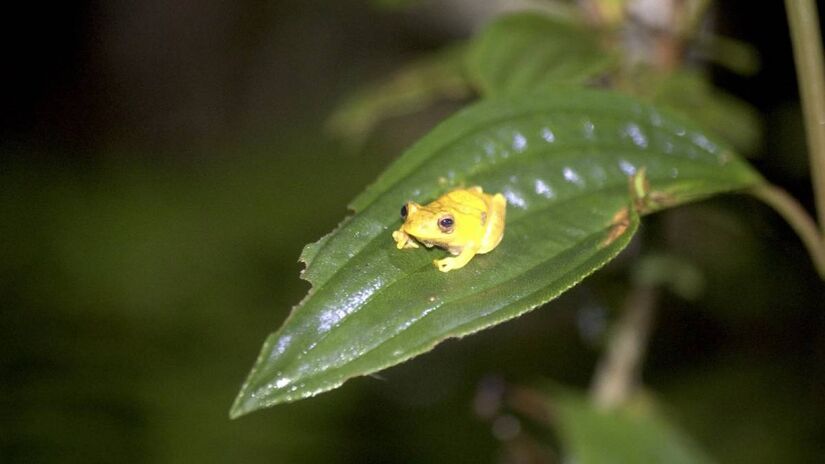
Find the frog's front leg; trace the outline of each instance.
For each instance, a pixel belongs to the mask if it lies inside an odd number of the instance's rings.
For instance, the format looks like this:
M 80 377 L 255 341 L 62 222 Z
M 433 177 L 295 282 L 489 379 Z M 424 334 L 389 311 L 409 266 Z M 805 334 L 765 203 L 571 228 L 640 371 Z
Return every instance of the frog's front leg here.
M 396 243 L 397 249 L 410 248 L 418 248 L 419 246 L 412 237 L 401 229 L 400 229 L 393 232 L 392 236 Z
M 433 261 L 440 272 L 448 272 L 451 270 L 462 268 L 474 257 L 478 249 L 477 245 L 470 243 L 464 247 L 458 255 L 454 257 L 450 257 L 439 260 L 435 260 Z

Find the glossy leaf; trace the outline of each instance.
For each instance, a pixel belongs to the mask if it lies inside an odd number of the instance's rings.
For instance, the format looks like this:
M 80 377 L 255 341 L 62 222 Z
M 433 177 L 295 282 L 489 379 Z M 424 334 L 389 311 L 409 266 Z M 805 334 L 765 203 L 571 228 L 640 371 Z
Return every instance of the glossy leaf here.
M 714 462 L 687 436 L 663 417 L 649 400 L 643 398 L 619 409 L 607 411 L 595 408 L 592 403 L 572 393 L 554 394 L 551 404 L 555 423 L 560 433 L 561 444 L 567 456 L 578 464 L 600 464 L 607 463 L 624 464 L 647 463 L 689 464 L 707 464 Z
M 761 141 L 761 131 L 758 113 L 751 105 L 729 94 L 714 88 L 706 76 L 696 73 L 683 71 L 675 73 L 665 78 L 657 85 L 654 100 L 657 104 L 675 111 L 693 119 L 703 127 L 727 141 L 742 153 L 752 153 Z
M 474 41 L 468 57 L 468 75 L 482 94 L 489 96 L 518 94 L 540 90 L 550 90 L 558 85 L 582 83 L 604 74 L 615 61 L 610 55 L 601 49 L 593 30 L 580 27 L 573 23 L 535 13 L 519 13 L 499 18 L 489 25 Z
M 464 58 L 466 54 L 466 46 L 454 45 L 409 63 L 385 79 L 365 85 L 357 90 L 335 109 L 327 122 L 327 129 L 333 134 L 357 144 L 362 141 L 379 122 L 385 119 L 419 111 L 441 100 L 467 98 L 472 92 L 464 75 Z
M 591 90 L 566 91 L 478 103 L 448 119 L 410 149 L 351 204 L 356 213 L 323 239 L 306 247 L 301 259 L 308 265 L 303 275 L 314 287 L 279 330 L 268 338 L 232 409 L 233 417 L 277 403 L 305 398 L 336 387 L 351 377 L 369 374 L 425 352 L 447 338 L 464 336 L 517 316 L 556 297 L 614 257 L 630 240 L 639 219 L 629 206 L 628 177 L 645 167 L 650 184 L 651 210 L 758 183 L 759 177 L 732 153 L 697 130 L 628 97 Z M 489 192 L 503 192 L 508 201 L 506 233 L 500 246 L 488 254 L 475 257 L 465 268 L 446 273 L 437 272 L 431 261 L 447 254 L 441 249 L 396 250 L 390 233 L 400 225 L 399 208 L 407 199 L 426 203 L 453 186 L 479 185 Z

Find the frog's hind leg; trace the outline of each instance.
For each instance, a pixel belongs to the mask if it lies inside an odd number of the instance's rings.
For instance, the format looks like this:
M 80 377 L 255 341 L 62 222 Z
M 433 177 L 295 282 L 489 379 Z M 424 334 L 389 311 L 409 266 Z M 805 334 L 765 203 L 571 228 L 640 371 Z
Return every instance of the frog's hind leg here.
M 500 242 L 503 237 L 505 224 L 506 204 L 506 199 L 501 193 L 497 193 L 492 198 L 490 202 L 489 214 L 487 214 L 487 220 L 485 233 L 481 241 L 478 253 L 486 253 L 494 249 Z

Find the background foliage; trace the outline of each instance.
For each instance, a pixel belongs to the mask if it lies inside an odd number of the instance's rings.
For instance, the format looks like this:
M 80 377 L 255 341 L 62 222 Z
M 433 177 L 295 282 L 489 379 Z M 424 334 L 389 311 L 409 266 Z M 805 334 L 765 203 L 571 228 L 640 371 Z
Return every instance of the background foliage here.
M 4 462 L 491 462 L 518 462 L 521 457 L 554 462 L 560 440 L 538 418 L 525 415 L 514 385 L 535 385 L 546 377 L 573 388 L 586 388 L 629 279 L 628 266 L 651 254 L 651 265 L 676 259 L 694 279 L 663 291 L 643 376 L 658 405 L 653 421 L 663 416 L 717 462 L 813 462 L 823 457 L 825 334 L 821 285 L 797 239 L 774 213 L 748 198 L 718 198 L 648 218 L 627 255 L 544 309 L 458 342 L 448 342 L 426 356 L 305 402 L 291 403 L 230 423 L 225 412 L 267 332 L 279 325 L 309 287 L 297 277 L 300 248 L 335 227 L 346 206 L 396 155 L 457 106 L 443 102 L 420 114 L 391 118 L 353 145 L 317 133 L 334 105 L 363 81 L 382 78 L 413 58 L 467 36 L 479 20 L 456 14 L 429 15 L 427 4 L 414 11 L 378 10 L 359 2 L 202 2 L 196 6 L 158 2 L 61 5 L 46 14 L 24 5 L 8 16 L 14 23 L 4 30 L 12 72 L 5 75 L 0 171 L 0 459 Z M 746 133 L 740 137 L 759 170 L 803 200 L 810 197 L 791 59 L 781 4 L 723 1 L 716 11 L 717 29 L 752 43 L 761 54 L 761 70 L 749 77 L 710 67 L 715 83 L 756 106 L 765 130 L 759 143 Z M 449 96 L 469 95 L 457 85 Z

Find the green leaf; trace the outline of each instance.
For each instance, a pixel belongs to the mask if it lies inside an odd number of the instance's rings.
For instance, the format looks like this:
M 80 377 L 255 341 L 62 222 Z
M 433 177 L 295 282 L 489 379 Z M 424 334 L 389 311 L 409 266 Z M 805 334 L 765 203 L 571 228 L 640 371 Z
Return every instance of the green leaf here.
M 601 49 L 596 31 L 538 13 L 520 13 L 502 17 L 487 26 L 473 42 L 468 58 L 468 75 L 482 94 L 487 96 L 520 94 L 540 90 L 550 90 L 561 84 L 580 84 L 604 74 L 615 62 L 612 56 Z
M 705 277 L 699 267 L 684 258 L 674 254 L 662 253 L 652 253 L 641 257 L 634 266 L 632 277 L 636 285 L 648 287 L 663 287 L 684 299 L 695 300 L 699 298 L 705 289 Z
M 464 75 L 464 60 L 466 53 L 466 47 L 462 45 L 454 45 L 409 63 L 384 80 L 368 84 L 360 88 L 338 106 L 327 121 L 327 129 L 333 134 L 359 144 L 380 121 L 393 117 L 420 111 L 441 100 L 467 98 L 472 92 Z
M 759 116 L 755 109 L 747 103 L 729 94 L 714 88 L 706 76 L 699 73 L 682 71 L 673 74 L 663 79 L 658 85 L 654 99 L 656 103 L 693 119 L 703 127 L 727 141 L 742 153 L 753 153 L 761 141 L 761 134 Z
M 699 42 L 699 52 L 704 58 L 714 62 L 728 69 L 733 72 L 746 76 L 751 76 L 757 73 L 760 68 L 760 57 L 756 48 L 749 43 L 732 38 L 724 36 L 712 34 L 707 34 L 705 39 Z
M 607 411 L 595 408 L 592 403 L 573 393 L 553 394 L 551 406 L 565 453 L 575 462 L 581 464 L 601 464 L 605 463 L 622 464 L 651 463 L 684 464 L 704 464 L 713 462 L 692 440 L 662 416 L 648 400 L 637 401 L 620 409 Z
M 421 3 L 422 0 L 371 0 L 370 2 L 374 7 L 383 9 L 392 10 L 408 8 L 416 6 Z
M 303 275 L 314 287 L 279 330 L 268 338 L 231 411 L 233 417 L 267 406 L 307 397 L 340 386 L 346 379 L 375 372 L 425 352 L 447 338 L 464 336 L 517 316 L 551 300 L 609 261 L 629 242 L 639 219 L 629 206 L 628 176 L 645 167 L 653 203 L 661 208 L 720 192 L 743 188 L 761 181 L 758 175 L 726 149 L 691 126 L 625 96 L 599 91 L 570 89 L 563 92 L 531 95 L 507 100 L 489 100 L 472 106 L 445 121 L 398 159 L 374 184 L 352 202 L 355 214 L 319 242 L 307 247 L 301 259 L 308 265 Z M 407 199 L 427 203 L 452 187 L 479 185 L 489 192 L 503 192 L 508 201 L 506 233 L 500 246 L 488 254 L 476 257 L 464 268 L 447 273 L 437 272 L 431 261 L 447 254 L 439 249 L 396 250 L 390 233 L 400 225 L 398 209 Z

